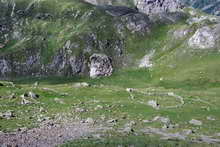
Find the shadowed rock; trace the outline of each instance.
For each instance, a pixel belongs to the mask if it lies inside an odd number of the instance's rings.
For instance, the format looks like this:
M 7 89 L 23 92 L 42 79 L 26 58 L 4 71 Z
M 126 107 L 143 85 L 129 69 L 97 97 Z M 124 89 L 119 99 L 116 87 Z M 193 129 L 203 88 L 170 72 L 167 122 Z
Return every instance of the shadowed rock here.
M 90 76 L 91 78 L 95 78 L 103 76 L 110 76 L 112 74 L 113 70 L 112 63 L 111 59 L 107 56 L 103 54 L 93 54 L 90 58 L 91 65 L 90 66 Z
M 125 15 L 130 14 L 138 13 L 138 11 L 134 9 L 126 7 L 127 6 L 117 6 L 105 5 L 103 6 L 96 6 L 99 8 L 104 10 L 109 14 L 113 16 L 121 16 Z

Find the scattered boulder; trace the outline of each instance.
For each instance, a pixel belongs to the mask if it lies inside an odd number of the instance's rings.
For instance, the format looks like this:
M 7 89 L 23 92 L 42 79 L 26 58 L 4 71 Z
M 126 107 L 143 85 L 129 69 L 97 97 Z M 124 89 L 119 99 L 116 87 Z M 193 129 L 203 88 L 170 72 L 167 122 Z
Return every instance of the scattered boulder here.
M 134 14 L 129 14 L 124 16 L 121 18 L 122 22 L 124 22 L 125 25 L 127 29 L 133 33 L 138 33 L 144 35 L 151 32 L 152 23 L 147 15 L 145 15 L 141 13 L 132 13 Z
M 129 93 L 134 91 L 134 89 L 132 88 L 126 88 L 126 91 L 129 92 Z
M 76 108 L 75 111 L 76 112 L 80 113 L 85 112 L 87 112 L 87 110 L 82 108 Z
M 79 82 L 81 83 L 76 83 L 72 86 L 75 88 L 82 88 L 89 87 L 91 85 L 85 82 Z
M 171 122 L 169 118 L 165 117 L 157 116 L 153 118 L 152 121 L 154 122 L 155 121 L 159 121 L 164 124 L 170 124 L 170 122 Z
M 204 27 L 203 27 L 197 30 L 193 36 L 189 39 L 188 44 L 191 47 L 197 49 L 195 48 L 199 49 L 203 49 L 214 48 L 216 45 L 216 39 L 217 41 L 216 35 L 214 31 L 214 30 L 207 26 L 206 26 Z
M 40 96 L 37 94 L 30 91 L 29 93 L 28 91 L 28 97 L 35 99 L 39 98 Z
M 111 119 L 106 122 L 108 123 L 117 123 L 119 121 L 116 119 Z
M 130 121 L 129 123 L 125 124 L 125 127 L 131 127 L 136 125 L 136 122 L 134 121 Z
M 128 134 L 136 132 L 134 130 L 134 129 L 128 126 L 126 126 L 123 130 L 123 132 Z
M 112 75 L 113 70 L 112 63 L 112 59 L 107 56 L 103 54 L 93 54 L 90 58 L 90 76 L 91 78 L 95 78 L 104 76 L 108 76 Z
M 152 56 L 153 58 L 154 52 L 154 51 L 146 55 L 141 59 L 139 64 L 139 68 L 149 68 L 153 66 L 153 64 L 151 60 Z
M 13 99 L 16 98 L 16 94 L 14 93 L 10 94 L 8 97 L 9 99 Z
M 21 104 L 23 105 L 32 104 L 32 102 L 24 98 L 22 98 Z
M 206 119 L 212 121 L 217 120 L 215 118 L 211 116 L 207 116 Z
M 0 113 L 0 118 L 8 119 L 12 119 L 10 118 L 15 117 L 14 112 L 14 111 L 9 110 L 3 113 Z
M 5 77 L 3 76 L 7 76 L 7 74 L 11 72 L 11 69 L 9 65 L 8 61 L 7 61 L 4 59 L 0 59 L 0 76 Z
M 98 110 L 103 109 L 103 106 L 99 105 L 98 104 L 95 108 L 95 110 Z
M 189 129 L 186 129 L 181 132 L 182 134 L 187 136 L 194 133 L 194 131 Z
M 88 118 L 84 121 L 83 122 L 83 123 L 94 124 L 95 122 L 92 118 Z
M 190 120 L 189 123 L 193 125 L 200 126 L 202 125 L 202 122 L 198 120 L 194 119 Z
M 150 100 L 150 102 L 149 100 L 147 104 L 155 109 L 157 109 L 158 110 L 160 105 L 157 103 L 158 102 L 154 100 Z

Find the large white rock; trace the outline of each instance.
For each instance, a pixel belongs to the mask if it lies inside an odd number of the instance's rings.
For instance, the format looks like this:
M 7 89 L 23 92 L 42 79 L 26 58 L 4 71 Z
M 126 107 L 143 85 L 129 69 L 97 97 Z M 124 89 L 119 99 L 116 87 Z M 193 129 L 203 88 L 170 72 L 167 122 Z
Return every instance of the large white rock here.
M 141 59 L 139 64 L 139 68 L 149 68 L 153 66 L 153 64 L 151 60 L 153 56 L 155 51 L 152 51 L 152 52 L 146 55 Z
M 90 58 L 90 76 L 91 78 L 95 78 L 103 76 L 110 76 L 112 74 L 113 70 L 111 59 L 107 56 L 103 54 L 93 54 Z
M 214 48 L 216 45 L 216 41 L 217 39 L 216 34 L 214 30 L 207 26 L 206 26 L 204 27 L 203 27 L 197 30 L 193 36 L 189 39 L 188 44 L 190 47 L 200 49 Z

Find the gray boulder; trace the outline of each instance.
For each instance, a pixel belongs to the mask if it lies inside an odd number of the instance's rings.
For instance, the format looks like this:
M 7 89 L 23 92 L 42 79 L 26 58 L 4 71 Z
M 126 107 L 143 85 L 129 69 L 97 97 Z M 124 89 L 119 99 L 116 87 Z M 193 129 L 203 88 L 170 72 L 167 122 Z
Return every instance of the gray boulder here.
M 11 70 L 11 69 L 8 62 L 4 59 L 0 59 L 0 77 L 4 77 L 5 76 L 12 71 Z
M 110 76 L 112 74 L 113 70 L 112 63 L 111 59 L 107 56 L 103 54 L 93 54 L 90 58 L 90 76 L 91 78 L 95 78 L 103 76 Z
M 197 30 L 193 36 L 189 39 L 188 44 L 190 47 L 200 49 L 214 48 L 216 46 L 217 34 L 216 36 L 215 30 L 207 26 L 203 27 Z

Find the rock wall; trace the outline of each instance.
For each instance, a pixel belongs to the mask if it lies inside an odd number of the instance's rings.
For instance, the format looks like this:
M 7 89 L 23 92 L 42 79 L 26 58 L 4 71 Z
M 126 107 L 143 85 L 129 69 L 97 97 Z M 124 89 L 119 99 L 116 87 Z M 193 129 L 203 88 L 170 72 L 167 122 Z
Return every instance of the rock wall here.
M 151 14 L 167 12 L 173 12 L 180 11 L 183 6 L 179 1 L 180 0 L 135 0 L 135 4 L 139 11 L 147 14 Z

